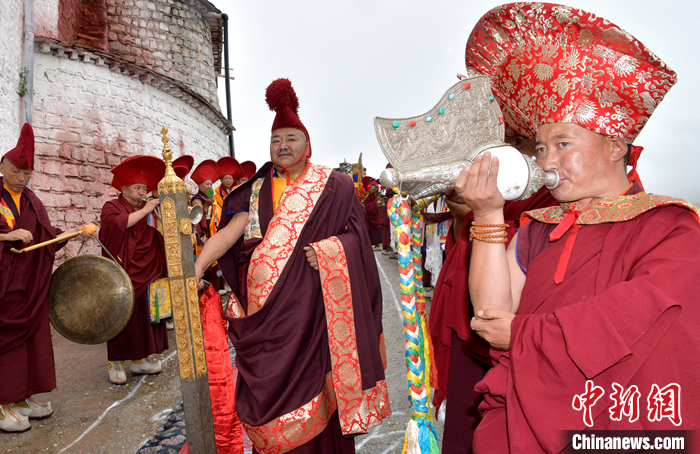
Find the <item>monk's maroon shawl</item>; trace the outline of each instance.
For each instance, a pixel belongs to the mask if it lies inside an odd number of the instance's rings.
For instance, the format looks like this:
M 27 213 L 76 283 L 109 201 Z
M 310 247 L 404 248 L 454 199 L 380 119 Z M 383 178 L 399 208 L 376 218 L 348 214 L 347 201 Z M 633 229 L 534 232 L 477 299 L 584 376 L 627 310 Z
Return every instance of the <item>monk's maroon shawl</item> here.
M 377 267 L 367 232 L 361 207 L 354 193 L 354 187 L 349 177 L 333 171 L 310 217 L 300 234 L 297 246 L 262 308 L 250 316 L 241 319 L 228 316 L 230 337 L 237 353 L 237 367 L 240 373 L 236 388 L 236 406 L 241 421 L 253 426 L 263 425 L 309 402 L 321 392 L 325 377 L 331 370 L 324 303 L 319 272 L 310 267 L 302 247 L 335 236 L 341 241 L 345 251 L 351 286 L 357 343 L 363 390 L 372 388 L 385 377 L 379 345 L 382 328 L 382 299 Z M 266 232 L 272 216 L 271 163 L 266 163 L 251 180 L 235 189 L 225 200 L 220 230 L 224 228 L 236 212 L 249 210 L 252 182 L 261 177 L 266 177 L 260 191 L 259 212 L 262 235 Z M 219 260 L 224 276 L 245 310 L 247 306 L 245 272 L 252 252 L 261 239 L 241 240 Z
M 445 397 L 447 390 L 450 350 L 452 343 L 452 330 L 462 340 L 466 341 L 466 349 L 468 353 L 478 359 L 490 364 L 488 344 L 479 337 L 473 335 L 469 325 L 472 314 L 468 288 L 468 272 L 471 248 L 469 235 L 473 214 L 469 213 L 464 221 L 459 240 L 455 242 L 452 227 L 448 233 L 446 245 L 446 258 L 434 291 L 429 318 L 430 331 L 435 353 L 435 361 L 433 365 L 438 371 L 438 382 L 436 388 L 435 401 L 438 406 Z M 520 217 L 523 212 L 545 207 L 558 205 L 557 201 L 552 197 L 550 191 L 544 187 L 531 197 L 522 201 L 508 201 L 504 207 L 504 217 L 507 224 L 508 242 L 514 236 L 520 226 Z M 473 389 L 465 389 L 464 392 L 473 393 Z
M 384 225 L 384 219 L 382 215 L 382 211 L 386 211 L 386 207 L 381 207 L 378 205 L 378 201 L 377 197 L 375 193 L 370 193 L 365 201 L 365 210 L 367 218 L 368 223 L 372 225 L 379 232 L 383 231 Z
M 30 189 L 25 188 L 20 198 L 20 215 L 15 224 L 14 229 L 23 229 L 31 232 L 33 239 L 30 243 L 25 244 L 20 241 L 10 242 L 0 241 L 0 354 L 10 351 L 35 334 L 41 325 L 40 321 L 44 318 L 48 319 L 48 307 L 47 302 L 54 259 L 57 251 L 67 243 L 57 243 L 32 251 L 19 254 L 11 253 L 10 248 L 20 249 L 53 239 L 63 231 L 52 226 L 42 203 Z M 6 234 L 12 231 L 1 215 L 0 218 L 0 233 Z M 0 188 L 2 188 L 2 180 L 0 176 Z
M 164 241 L 162 235 L 154 228 L 147 224 L 148 215 L 142 219 L 130 228 L 126 228 L 129 215 L 135 211 L 120 193 L 119 198 L 106 202 L 102 209 L 99 239 L 124 269 L 131 279 L 134 287 L 135 296 L 137 300 L 148 288 L 149 284 L 160 278 L 165 269 L 165 262 Z M 103 256 L 108 256 L 103 250 Z
M 651 210 L 624 222 L 581 226 L 572 251 L 564 281 L 555 286 L 553 276 L 569 233 L 550 244 L 548 235 L 557 225 L 532 221 L 520 228 L 517 249 L 518 260 L 527 275 L 518 311 L 512 323 L 510 352 L 491 350 L 496 364 L 476 388 L 486 396 L 480 408 L 485 417 L 475 434 L 475 444 L 505 435 L 506 421 L 511 453 L 560 452 L 572 440 L 563 436 L 562 430 L 584 431 L 583 413 L 572 408 L 573 395 L 584 393 L 586 380 L 591 380 L 606 393 L 593 407 L 594 429 L 700 429 L 700 359 L 696 353 L 700 345 L 698 287 L 700 280 L 700 228 L 691 211 L 676 205 Z M 647 400 L 653 383 L 662 388 L 671 383 L 680 384 L 682 400 L 682 425 L 676 428 L 668 419 L 652 422 L 648 421 Z M 612 420 L 609 413 L 613 381 L 626 389 L 635 384 L 641 393 L 639 419 L 632 424 L 624 414 L 621 421 Z M 507 401 L 507 412 L 501 411 Z

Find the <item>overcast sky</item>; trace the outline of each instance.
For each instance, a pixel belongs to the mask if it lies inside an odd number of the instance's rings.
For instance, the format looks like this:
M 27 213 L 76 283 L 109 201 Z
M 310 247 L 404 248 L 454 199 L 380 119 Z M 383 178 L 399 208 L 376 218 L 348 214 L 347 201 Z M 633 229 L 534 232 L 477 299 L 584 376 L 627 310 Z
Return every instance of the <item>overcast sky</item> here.
M 478 19 L 491 8 L 505 2 L 486 0 L 479 1 L 353 0 L 342 1 L 288 0 L 210 0 L 230 17 L 230 65 L 234 79 L 231 83 L 235 149 L 238 161 L 251 160 L 260 166 L 269 159 L 269 135 L 274 116 L 264 101 L 265 88 L 276 78 L 287 77 L 292 81 L 300 101 L 299 116 L 309 131 L 313 150 L 313 162 L 335 167 L 344 159 L 355 163 L 361 151 L 369 174 L 377 177 L 387 162 L 377 142 L 373 127 L 374 116 L 403 118 L 424 113 L 433 107 L 448 88 L 457 81 L 456 74 L 465 72 L 464 50 L 467 38 Z M 700 119 L 699 65 L 696 50 L 700 42 L 700 8 L 695 0 L 582 0 L 577 2 L 562 2 L 600 15 L 630 32 L 677 72 L 679 81 L 671 90 L 635 142 L 644 147 L 638 169 L 647 192 L 685 198 L 700 205 Z M 226 110 L 223 79 L 219 79 L 221 107 Z

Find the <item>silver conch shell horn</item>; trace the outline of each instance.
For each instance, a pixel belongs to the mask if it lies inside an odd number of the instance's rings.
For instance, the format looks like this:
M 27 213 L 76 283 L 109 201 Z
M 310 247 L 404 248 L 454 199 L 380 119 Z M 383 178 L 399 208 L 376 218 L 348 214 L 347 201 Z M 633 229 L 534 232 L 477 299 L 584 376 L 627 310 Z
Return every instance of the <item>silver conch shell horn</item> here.
M 392 188 L 397 187 L 418 199 L 441 193 L 448 187 L 454 184 L 459 173 L 466 165 L 470 165 L 477 156 L 487 150 L 500 159 L 498 186 L 505 200 L 522 200 L 530 197 L 544 185 L 551 189 L 559 185 L 559 177 L 555 170 L 545 172 L 541 170 L 534 159 L 521 154 L 515 149 L 504 143 L 505 132 L 502 113 L 491 92 L 487 76 L 477 76 L 461 80 L 447 91 L 435 107 L 423 115 L 401 119 L 375 118 L 375 131 L 382 150 L 393 167 L 383 172 L 381 176 L 382 185 Z

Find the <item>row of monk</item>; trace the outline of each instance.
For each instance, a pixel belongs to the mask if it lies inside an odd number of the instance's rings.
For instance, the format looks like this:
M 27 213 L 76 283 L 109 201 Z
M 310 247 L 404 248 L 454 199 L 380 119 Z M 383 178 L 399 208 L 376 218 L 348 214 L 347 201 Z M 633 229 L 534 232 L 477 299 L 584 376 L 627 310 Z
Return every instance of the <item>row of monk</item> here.
M 430 317 L 438 376 L 437 401 L 447 400 L 443 453 L 560 453 L 572 443 L 565 431 L 699 429 L 700 374 L 697 285 L 700 280 L 700 210 L 684 200 L 645 193 L 635 169 L 642 148 L 632 144 L 678 76 L 634 37 L 608 20 L 576 8 L 545 3 L 518 3 L 497 7 L 481 18 L 468 39 L 466 57 L 468 76 L 486 75 L 503 114 L 508 144 L 535 156 L 542 170 L 556 169 L 561 183 L 519 203 L 506 203 L 497 188 L 499 161 L 485 153 L 464 169 L 446 196 L 455 220 L 446 259 L 435 290 Z M 385 379 L 386 355 L 383 341 L 381 288 L 367 227 L 351 178 L 311 162 L 311 137 L 298 115 L 298 99 L 288 79 L 277 79 L 266 90 L 266 101 L 276 114 L 271 130 L 270 161 L 223 199 L 217 231 L 203 244 L 195 265 L 198 280 L 216 262 L 233 293 L 225 308 L 229 337 L 237 352 L 236 410 L 257 453 L 354 453 L 354 437 L 377 425 L 391 412 Z M 9 153 L 3 161 L 4 202 L 17 224 L 1 220 L 0 295 L 0 366 L 3 427 L 51 412 L 30 396 L 56 385 L 41 367 L 52 362 L 45 309 L 45 286 L 25 286 L 27 274 L 49 276 L 55 247 L 25 259 L 10 257 L 4 244 L 21 241 L 20 228 L 38 240 L 56 236 L 40 203 L 25 186 L 32 166 Z M 139 295 L 164 272 L 162 236 L 146 221 L 156 202 L 138 203 L 148 187 L 130 196 L 130 186 L 149 184 L 137 171 L 117 178 L 124 186 L 118 199 L 105 204 L 100 234 L 109 250 L 121 259 Z M 142 322 L 151 333 L 136 357 L 145 358 L 168 341 L 145 315 Z M 135 357 L 127 348 L 109 351 L 114 362 Z M 408 452 L 420 452 L 420 446 L 407 446 Z

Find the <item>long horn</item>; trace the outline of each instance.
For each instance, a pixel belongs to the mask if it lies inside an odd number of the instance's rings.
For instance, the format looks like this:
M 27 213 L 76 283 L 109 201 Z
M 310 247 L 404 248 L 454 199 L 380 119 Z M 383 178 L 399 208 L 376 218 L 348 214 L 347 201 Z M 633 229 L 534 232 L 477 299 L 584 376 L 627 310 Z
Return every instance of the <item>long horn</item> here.
M 51 244 L 64 241 L 77 236 L 85 233 L 84 229 L 79 230 L 79 231 L 69 234 L 57 237 L 53 239 L 37 244 L 28 247 L 20 250 L 14 248 L 10 248 L 12 252 L 18 254 L 31 251 Z

